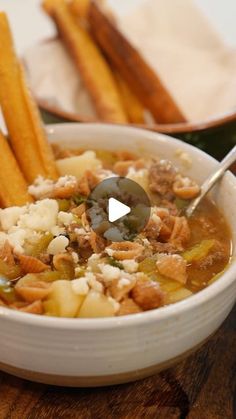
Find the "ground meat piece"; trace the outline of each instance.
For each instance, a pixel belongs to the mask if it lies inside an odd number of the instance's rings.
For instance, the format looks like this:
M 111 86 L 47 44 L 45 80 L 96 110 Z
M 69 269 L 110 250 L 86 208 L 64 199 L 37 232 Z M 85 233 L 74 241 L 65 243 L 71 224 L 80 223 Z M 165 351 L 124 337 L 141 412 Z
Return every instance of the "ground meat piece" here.
M 94 253 L 100 253 L 105 249 L 106 245 L 106 240 L 102 238 L 103 237 L 97 235 L 94 231 L 91 231 L 89 241 Z
M 120 303 L 120 308 L 117 314 L 119 316 L 133 314 L 137 313 L 142 312 L 142 309 L 130 298 L 128 298 L 124 300 Z
M 89 196 L 89 195 L 94 188 L 96 187 L 99 182 L 99 178 L 93 174 L 90 170 L 87 170 L 79 182 L 78 187 L 78 191 L 81 195 L 85 196 Z
M 136 284 L 131 292 L 131 295 L 135 303 L 139 306 L 144 310 L 149 310 L 154 309 L 163 305 L 165 295 L 161 290 L 157 282 L 151 281 L 147 279 L 138 279 Z
M 151 218 L 149 220 L 146 226 L 144 231 L 145 233 L 145 237 L 149 239 L 154 239 L 154 240 L 158 238 L 161 228 L 162 222 L 160 218 L 154 214 L 155 215 Z
M 176 254 L 172 255 L 160 254 L 158 257 L 157 264 L 157 268 L 160 274 L 165 276 L 171 279 L 173 279 L 181 283 L 181 284 L 185 284 L 187 280 L 187 263 L 181 256 Z
M 178 250 L 173 244 L 169 243 L 165 243 L 159 242 L 152 240 L 150 240 L 150 242 L 154 251 L 154 252 L 159 253 L 163 253 L 174 254 L 178 252 Z
M 173 193 L 172 190 L 176 175 L 176 171 L 175 169 L 169 161 L 165 160 L 161 160 L 160 162 L 157 162 L 152 165 L 149 170 L 150 190 L 157 193 L 162 196 L 166 196 L 169 198 L 173 197 Z
M 78 246 L 78 250 L 79 254 L 82 259 L 88 259 L 93 253 L 93 252 L 89 239 L 84 236 L 85 235 L 79 235 L 77 238 Z
M 177 207 L 175 203 L 167 200 L 165 199 L 163 200 L 161 200 L 160 205 L 169 210 L 170 215 L 174 216 L 178 216 L 180 212 L 180 211 Z
M 213 265 L 216 261 L 217 262 L 225 260 L 225 263 L 227 263 L 227 251 L 225 248 L 224 244 L 223 244 L 218 241 L 217 240 L 214 247 L 212 250 L 209 255 L 202 259 L 198 261 L 196 261 L 193 263 L 201 269 L 206 269 Z

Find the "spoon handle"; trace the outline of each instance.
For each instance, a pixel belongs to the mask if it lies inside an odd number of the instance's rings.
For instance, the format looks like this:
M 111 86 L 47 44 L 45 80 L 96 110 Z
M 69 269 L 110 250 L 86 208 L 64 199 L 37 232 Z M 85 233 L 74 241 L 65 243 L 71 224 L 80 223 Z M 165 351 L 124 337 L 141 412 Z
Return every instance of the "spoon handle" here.
M 191 203 L 186 210 L 186 216 L 189 217 L 191 216 L 203 198 L 212 188 L 219 179 L 223 176 L 225 172 L 236 160 L 236 144 L 233 148 L 226 156 L 221 162 L 218 166 L 216 171 L 213 172 L 206 180 L 203 184 L 201 188 L 201 192 L 199 196 L 191 202 Z

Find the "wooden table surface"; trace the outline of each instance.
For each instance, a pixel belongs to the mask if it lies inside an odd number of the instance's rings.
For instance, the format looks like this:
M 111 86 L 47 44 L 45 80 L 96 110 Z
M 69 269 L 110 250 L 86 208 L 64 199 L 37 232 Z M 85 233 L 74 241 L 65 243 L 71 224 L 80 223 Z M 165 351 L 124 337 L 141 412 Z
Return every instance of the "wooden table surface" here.
M 0 419 L 74 419 L 78 418 L 87 419 L 111 419 L 115 418 L 136 419 L 142 418 L 173 419 L 236 419 L 236 414 L 236 306 L 223 325 L 211 339 L 199 350 L 193 355 L 175 367 L 150 378 L 134 383 L 104 388 L 86 389 L 76 389 L 60 388 L 31 383 L 0 372 Z

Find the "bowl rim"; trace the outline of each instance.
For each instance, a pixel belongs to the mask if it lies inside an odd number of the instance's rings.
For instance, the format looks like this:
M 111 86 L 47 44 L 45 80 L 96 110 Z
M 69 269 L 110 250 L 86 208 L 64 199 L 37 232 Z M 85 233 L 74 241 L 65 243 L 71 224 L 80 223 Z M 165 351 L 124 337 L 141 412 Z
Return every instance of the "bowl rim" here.
M 5 319 L 14 322 L 25 325 L 46 328 L 78 330 L 104 330 L 122 328 L 132 326 L 139 326 L 146 323 L 155 322 L 177 316 L 204 304 L 221 293 L 226 288 L 232 285 L 236 280 L 236 258 L 232 257 L 229 264 L 216 281 L 204 289 L 184 300 L 162 307 L 144 312 L 117 317 L 97 318 L 89 318 L 85 319 L 75 318 L 63 318 L 44 316 L 16 311 L 0 305 L 0 321 Z M 114 126 L 113 124 L 95 123 L 65 123 L 63 124 L 55 124 L 47 125 L 46 131 L 49 136 L 58 131 L 78 129 L 82 128 L 86 130 L 89 129 L 93 131 L 100 130 L 117 129 L 124 132 L 131 131 L 135 134 L 143 134 L 158 141 L 165 141 L 172 142 L 174 146 L 179 147 L 184 146 L 189 152 L 196 155 L 202 156 L 215 163 L 218 161 L 203 151 L 193 146 L 182 141 L 161 133 L 150 132 L 146 129 L 130 127 L 130 126 Z M 231 181 L 232 185 L 236 187 L 236 177 L 229 172 L 225 175 L 228 181 Z

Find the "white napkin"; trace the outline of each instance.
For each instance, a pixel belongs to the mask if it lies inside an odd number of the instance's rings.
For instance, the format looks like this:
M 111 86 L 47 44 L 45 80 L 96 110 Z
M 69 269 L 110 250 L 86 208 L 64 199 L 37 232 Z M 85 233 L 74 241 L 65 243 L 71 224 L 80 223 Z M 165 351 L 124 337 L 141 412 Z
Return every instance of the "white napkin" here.
M 128 15 L 117 18 L 122 31 L 140 51 L 148 62 L 159 75 L 186 116 L 189 121 L 200 121 L 219 116 L 236 110 L 236 51 L 226 46 L 193 1 L 189 0 L 145 0 Z M 68 54 L 59 41 L 53 40 L 47 43 L 43 43 L 27 51 L 24 57 L 34 94 L 39 98 L 68 112 L 76 113 L 85 116 L 95 116 L 95 111 L 76 69 Z

